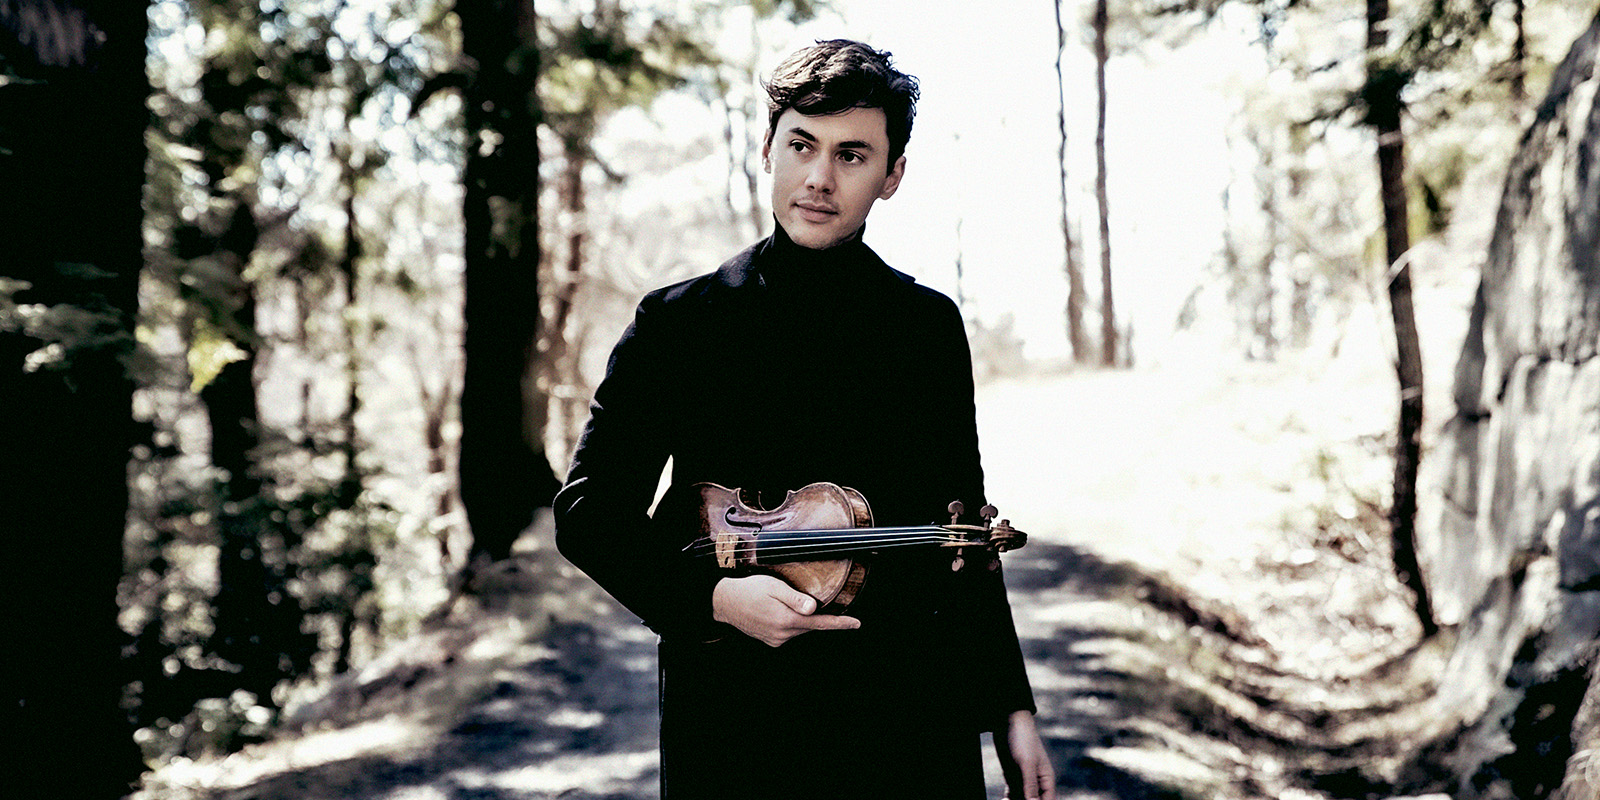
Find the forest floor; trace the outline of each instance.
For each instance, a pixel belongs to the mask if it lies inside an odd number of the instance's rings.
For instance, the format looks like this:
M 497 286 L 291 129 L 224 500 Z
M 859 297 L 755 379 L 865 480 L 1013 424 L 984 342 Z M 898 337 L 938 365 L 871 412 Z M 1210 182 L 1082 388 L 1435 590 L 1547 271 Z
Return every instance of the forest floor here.
M 1389 478 L 1388 444 L 1395 405 L 1392 373 L 1375 342 L 1330 355 L 1257 363 L 1176 356 L 1130 371 L 1091 371 L 992 383 L 980 388 L 979 405 L 990 496 L 1031 541 L 1006 557 L 1006 579 L 1064 799 L 1385 797 L 1408 755 L 1407 726 L 1448 648 L 1444 637 L 1421 645 L 1407 596 L 1392 577 L 1381 511 Z M 479 598 L 293 710 L 276 737 L 227 757 L 173 761 L 148 776 L 141 800 L 317 800 L 324 798 L 390 800 L 631 799 L 657 796 L 655 638 L 555 553 L 547 523 L 526 536 L 516 560 L 485 580 Z M 993 754 L 987 755 L 992 797 L 1001 796 Z

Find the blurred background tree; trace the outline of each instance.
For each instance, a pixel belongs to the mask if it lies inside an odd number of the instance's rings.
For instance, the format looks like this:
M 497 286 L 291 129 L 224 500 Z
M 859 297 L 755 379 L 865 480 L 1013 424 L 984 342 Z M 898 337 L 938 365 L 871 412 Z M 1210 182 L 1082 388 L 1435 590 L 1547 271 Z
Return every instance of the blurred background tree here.
M 505 558 L 556 486 L 555 470 L 586 404 L 582 357 L 570 344 L 595 318 L 577 320 L 584 284 L 607 285 L 606 270 L 586 263 L 591 192 L 624 183 L 627 173 L 598 154 L 591 141 L 619 109 L 647 107 L 663 93 L 725 76 L 727 68 L 687 24 L 651 4 L 479 4 L 197 0 L 153 4 L 150 146 L 140 333 L 151 363 L 139 377 L 138 411 L 151 433 L 135 452 L 121 623 L 130 632 L 128 709 L 150 756 L 232 749 L 263 736 L 297 687 L 351 669 L 471 588 L 472 570 Z M 753 30 L 765 15 L 810 13 L 803 4 L 772 4 L 743 23 Z M 739 4 L 705 4 L 699 23 L 739 12 Z M 616 302 L 660 275 L 629 274 Z
M 26 792 L 42 786 L 63 797 L 113 797 L 122 795 L 141 769 L 120 704 L 122 678 L 115 604 L 128 506 L 127 466 L 130 447 L 138 436 L 131 411 L 135 376 L 145 368 L 135 345 L 145 127 L 146 8 L 144 3 L 81 3 L 70 0 L 8 0 L 0 3 L 0 185 L 6 194 L 0 209 L 0 435 L 6 451 L 0 467 L 0 503 L 5 508 L 4 639 L 11 666 L 0 717 L 9 739 L 10 783 Z M 84 753 L 94 753 L 95 769 L 83 768 Z

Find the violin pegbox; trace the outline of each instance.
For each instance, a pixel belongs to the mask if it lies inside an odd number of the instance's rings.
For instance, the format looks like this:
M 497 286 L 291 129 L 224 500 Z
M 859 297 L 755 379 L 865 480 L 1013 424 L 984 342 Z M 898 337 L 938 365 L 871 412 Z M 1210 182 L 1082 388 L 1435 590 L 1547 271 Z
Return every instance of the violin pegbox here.
M 954 526 L 960 524 L 960 516 L 965 511 L 964 504 L 959 500 L 954 500 L 946 507 L 951 516 L 950 525 Z M 952 560 L 951 569 L 955 572 L 961 571 L 965 564 L 964 553 L 965 548 L 958 547 Z
M 995 537 L 997 530 L 993 520 L 998 516 L 998 510 L 993 504 L 985 504 L 979 511 L 980 518 L 982 519 L 987 541 L 995 547 L 997 553 L 1010 548 L 1002 547 Z M 999 561 L 991 555 L 987 562 L 987 567 L 991 572 L 999 569 Z M 1009 520 L 1002 520 L 1001 525 L 1009 530 Z
M 958 500 L 950 503 L 947 509 L 951 515 L 951 522 L 943 528 L 952 536 L 945 546 L 956 548 L 951 567 L 953 571 L 960 572 L 966 564 L 965 553 L 969 547 L 982 548 L 986 556 L 985 563 L 991 571 L 999 569 L 999 563 L 994 554 L 1020 548 L 1026 543 L 1026 533 L 1011 527 L 1009 519 L 1000 519 L 997 523 L 998 509 L 994 506 L 986 503 L 978 512 L 984 523 L 980 525 L 963 524 L 959 521 L 965 506 Z

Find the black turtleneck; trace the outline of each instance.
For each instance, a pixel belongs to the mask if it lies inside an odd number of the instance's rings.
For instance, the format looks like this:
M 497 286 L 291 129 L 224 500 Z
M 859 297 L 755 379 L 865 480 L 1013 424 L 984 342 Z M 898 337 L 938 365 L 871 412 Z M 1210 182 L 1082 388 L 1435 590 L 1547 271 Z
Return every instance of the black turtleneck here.
M 707 481 L 746 491 L 770 508 L 790 490 L 824 480 L 862 491 L 881 526 L 946 522 L 951 499 L 975 510 L 985 502 L 973 403 L 972 372 L 962 318 L 951 300 L 889 267 L 857 236 L 824 251 L 797 246 L 780 228 L 709 274 L 649 293 L 614 350 L 555 508 L 561 551 L 664 637 L 663 749 L 668 777 L 727 769 L 698 759 L 693 741 L 753 724 L 725 701 L 720 675 L 760 675 L 786 690 L 762 702 L 788 715 L 791 732 L 828 724 L 812 707 L 848 700 L 886 727 L 862 741 L 919 740 L 918 728 L 954 732 L 988 727 L 1012 710 L 1031 708 L 1031 698 L 999 573 L 980 570 L 951 573 L 948 556 L 881 559 L 871 565 L 867 582 L 850 612 L 864 621 L 861 630 L 808 633 L 771 649 L 711 620 L 710 595 L 721 574 L 706 562 L 688 562 L 677 554 L 696 534 L 694 484 Z M 984 676 L 931 712 L 928 699 L 952 675 Z M 649 512 L 661 469 L 672 458 L 671 486 L 652 516 Z
M 788 285 L 821 288 L 835 286 L 841 289 L 860 283 L 883 279 L 893 273 L 863 241 L 864 227 L 840 243 L 823 250 L 808 248 L 795 243 L 780 225 L 775 225 L 774 233 L 759 245 L 753 260 L 757 267 L 758 278 L 769 287 Z

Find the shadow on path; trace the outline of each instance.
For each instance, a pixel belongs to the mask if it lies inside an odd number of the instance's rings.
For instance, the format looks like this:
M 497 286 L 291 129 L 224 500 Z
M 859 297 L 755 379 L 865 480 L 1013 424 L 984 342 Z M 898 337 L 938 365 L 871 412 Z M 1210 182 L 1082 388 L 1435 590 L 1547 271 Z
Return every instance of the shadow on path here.
M 346 800 L 526 800 L 533 798 L 640 800 L 658 797 L 655 637 L 545 546 L 520 556 L 505 587 L 487 594 L 470 610 L 403 645 L 377 664 L 335 687 L 276 740 L 234 756 L 203 778 L 157 774 L 140 800 Z M 1063 800 L 1153 800 L 1279 797 L 1286 786 L 1306 786 L 1333 715 L 1301 700 L 1316 684 L 1272 668 L 1272 655 L 1234 611 L 1198 601 L 1168 579 L 1072 546 L 1035 540 L 1006 559 L 1007 582 L 1039 709 L 1040 729 L 1053 756 Z M 991 798 L 1001 794 L 997 765 L 988 754 Z

